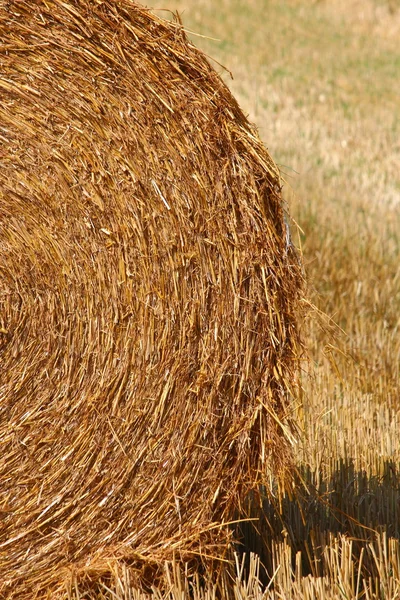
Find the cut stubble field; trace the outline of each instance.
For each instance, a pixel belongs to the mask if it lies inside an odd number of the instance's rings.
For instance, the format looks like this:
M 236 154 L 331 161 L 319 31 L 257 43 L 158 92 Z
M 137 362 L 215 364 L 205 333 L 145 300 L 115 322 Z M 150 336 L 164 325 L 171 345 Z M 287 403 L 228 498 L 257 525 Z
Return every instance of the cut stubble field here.
M 238 577 L 230 593 L 222 584 L 220 595 L 240 598 L 331 599 L 335 598 L 400 599 L 400 400 L 399 396 L 400 332 L 400 55 L 400 11 L 395 2 L 362 1 L 247 0 L 214 1 L 169 0 L 163 3 L 146 2 L 154 8 L 178 10 L 196 45 L 227 68 L 217 68 L 255 125 L 281 170 L 285 182 L 284 191 L 293 220 L 293 240 L 302 250 L 309 290 L 308 316 L 302 331 L 310 355 L 304 363 L 301 397 L 294 399 L 293 410 L 299 426 L 299 438 L 294 448 L 298 469 L 296 493 L 288 493 L 278 505 L 266 500 L 257 522 L 243 526 L 244 549 L 258 554 L 272 580 L 265 591 L 258 582 L 266 574 L 256 558 L 237 564 Z M 168 576 L 172 586 L 167 594 L 153 590 L 156 597 L 182 598 L 187 596 L 213 598 L 217 589 L 189 583 L 171 566 Z M 117 576 L 110 598 L 136 597 L 123 573 Z

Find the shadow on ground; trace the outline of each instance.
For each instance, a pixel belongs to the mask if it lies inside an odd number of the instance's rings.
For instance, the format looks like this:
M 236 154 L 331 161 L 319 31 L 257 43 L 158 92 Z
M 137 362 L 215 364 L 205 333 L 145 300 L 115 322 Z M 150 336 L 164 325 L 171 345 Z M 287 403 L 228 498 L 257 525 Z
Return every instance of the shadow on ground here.
M 247 554 L 253 552 L 259 555 L 263 566 L 262 578 L 264 583 L 268 582 L 273 572 L 273 559 L 274 545 L 285 540 L 291 546 L 293 561 L 293 571 L 297 553 L 301 553 L 302 575 L 325 576 L 324 548 L 332 544 L 332 537 L 345 536 L 353 541 L 353 559 L 358 562 L 363 548 L 363 570 L 368 577 L 379 576 L 370 546 L 380 534 L 386 532 L 387 538 L 400 539 L 400 470 L 398 465 L 389 460 L 382 461 L 380 476 L 368 476 L 365 471 L 357 471 L 352 460 L 341 459 L 329 480 L 319 480 L 318 474 L 307 468 L 300 469 L 297 475 L 298 490 L 295 496 L 286 495 L 280 502 L 271 497 L 262 499 L 262 506 L 257 506 L 255 499 L 249 501 L 248 516 L 253 517 L 254 521 L 241 523 L 237 534 L 240 540 L 239 551 L 243 551 Z

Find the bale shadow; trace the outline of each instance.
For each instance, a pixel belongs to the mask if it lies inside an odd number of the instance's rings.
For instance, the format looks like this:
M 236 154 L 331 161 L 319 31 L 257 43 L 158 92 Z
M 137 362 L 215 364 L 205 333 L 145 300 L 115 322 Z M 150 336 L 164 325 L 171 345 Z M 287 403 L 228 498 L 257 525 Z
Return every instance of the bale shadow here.
M 262 564 L 261 578 L 263 583 L 268 583 L 273 573 L 273 559 L 274 545 L 285 540 L 290 545 L 294 572 L 297 553 L 301 553 L 302 574 L 320 577 L 325 575 L 324 549 L 331 544 L 332 537 L 346 536 L 353 541 L 353 559 L 358 561 L 364 548 L 363 569 L 366 577 L 380 577 L 374 560 L 368 545 L 376 540 L 378 535 L 386 532 L 387 538 L 400 539 L 400 466 L 391 460 L 382 460 L 379 476 L 370 476 L 364 471 L 356 469 L 352 459 L 340 459 L 331 477 L 326 481 L 316 472 L 305 466 L 299 469 L 296 478 L 296 495 L 287 494 L 279 501 L 271 496 L 262 496 L 261 504 L 253 498 L 249 498 L 247 516 L 255 520 L 240 523 L 236 533 L 239 539 L 238 552 L 247 554 L 254 553 L 259 556 Z

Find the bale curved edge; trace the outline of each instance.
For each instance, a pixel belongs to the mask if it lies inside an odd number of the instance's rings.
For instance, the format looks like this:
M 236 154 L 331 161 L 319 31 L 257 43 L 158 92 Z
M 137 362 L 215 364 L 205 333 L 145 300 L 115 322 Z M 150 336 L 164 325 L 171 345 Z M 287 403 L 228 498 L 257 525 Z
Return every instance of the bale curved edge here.
M 303 279 L 297 253 L 287 241 L 278 170 L 233 97 L 201 52 L 190 43 L 180 23 L 166 22 L 131 0 L 10 0 L 0 6 L 0 512 L 0 592 L 8 597 L 26 598 L 60 592 L 70 577 L 107 573 L 113 561 L 127 561 L 140 576 L 142 565 L 157 566 L 167 559 L 206 561 L 226 555 L 232 535 L 228 525 L 247 493 L 267 481 L 268 472 L 278 476 L 290 465 L 290 395 L 295 385 L 301 346 L 296 322 Z

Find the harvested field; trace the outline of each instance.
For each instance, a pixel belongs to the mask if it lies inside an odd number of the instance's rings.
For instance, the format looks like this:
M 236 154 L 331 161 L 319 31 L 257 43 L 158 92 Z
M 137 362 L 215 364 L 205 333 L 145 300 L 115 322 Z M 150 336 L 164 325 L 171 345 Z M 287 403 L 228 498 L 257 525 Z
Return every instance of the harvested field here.
M 164 560 L 174 559 L 195 564 L 228 558 L 232 534 L 228 526 L 250 491 L 286 475 L 291 463 L 292 424 L 288 416 L 301 348 L 296 324 L 302 281 L 300 265 L 287 233 L 278 170 L 229 91 L 201 53 L 188 40 L 180 24 L 164 21 L 129 0 L 107 1 L 11 0 L 0 7 L 0 366 L 2 375 L 0 385 L 0 594 L 9 598 L 57 597 L 73 580 L 95 582 L 119 564 L 129 565 L 131 581 L 153 582 Z

